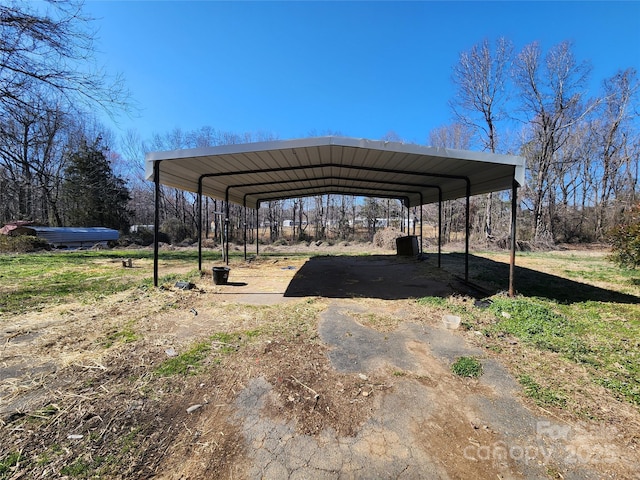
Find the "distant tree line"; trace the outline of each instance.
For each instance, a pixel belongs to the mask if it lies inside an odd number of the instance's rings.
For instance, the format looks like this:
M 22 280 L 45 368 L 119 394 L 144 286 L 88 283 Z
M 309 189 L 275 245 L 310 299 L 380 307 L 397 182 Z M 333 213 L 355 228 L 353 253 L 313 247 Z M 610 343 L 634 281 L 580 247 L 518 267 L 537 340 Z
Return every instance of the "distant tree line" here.
M 83 16 L 80 1 L 66 0 L 32 3 L 1 0 L 0 5 L 0 209 L 0 222 L 28 220 L 51 225 L 79 226 L 102 225 L 126 231 L 130 225 L 153 224 L 153 185 L 144 179 L 144 152 L 276 140 L 270 133 L 230 133 L 206 126 L 192 131 L 177 129 L 143 140 L 132 130 L 118 138 L 95 121 L 94 111 L 99 110 L 115 115 L 132 107 L 121 78 L 104 76 L 92 63 L 93 43 L 92 20 Z M 588 63 L 575 58 L 572 45 L 566 41 L 545 51 L 535 42 L 516 52 L 510 41 L 501 37 L 493 44 L 485 39 L 460 55 L 451 75 L 457 92 L 450 102 L 453 122 L 426 133 L 432 146 L 524 155 L 527 163 L 527 183 L 519 191 L 519 239 L 538 243 L 603 241 L 637 203 L 640 148 L 637 71 L 623 67 L 611 77 L 602 80 L 599 92 L 589 92 L 591 69 Z M 370 239 L 383 224 L 407 230 L 406 217 L 424 218 L 427 235 L 434 235 L 438 206 L 428 205 L 407 212 L 398 201 L 335 195 L 320 196 L 265 203 L 258 211 L 245 213 L 242 207 L 230 204 L 232 241 L 244 240 L 246 217 L 247 241 L 308 241 L 312 239 Z M 471 228 L 476 241 L 503 243 L 509 233 L 510 203 L 508 191 L 471 198 Z M 160 200 L 162 229 L 172 241 L 195 241 L 197 236 L 196 195 L 162 186 Z M 443 206 L 443 242 L 459 239 L 465 223 L 464 201 L 447 201 Z M 220 238 L 224 204 L 221 200 L 205 199 L 204 228 L 209 238 Z M 402 141 L 392 130 L 382 140 Z

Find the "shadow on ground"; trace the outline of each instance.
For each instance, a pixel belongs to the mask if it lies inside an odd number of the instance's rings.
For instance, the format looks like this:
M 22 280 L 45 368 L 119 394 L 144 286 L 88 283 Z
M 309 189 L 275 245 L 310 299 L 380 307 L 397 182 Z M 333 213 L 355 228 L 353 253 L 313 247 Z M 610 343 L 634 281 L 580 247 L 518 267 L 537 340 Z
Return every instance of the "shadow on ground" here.
M 489 296 L 508 289 L 509 265 L 481 257 L 469 255 L 469 284 L 462 281 L 464 274 L 464 253 L 450 253 L 442 255 L 442 269 L 437 268 L 437 258 L 435 254 L 428 254 L 419 259 L 389 255 L 357 256 L 320 256 L 310 258 L 295 274 L 284 293 L 285 297 L 318 296 L 328 298 L 376 298 L 390 300 L 435 296 L 446 297 L 453 294 L 465 294 L 477 298 Z M 640 303 L 640 297 L 594 286 L 527 268 L 516 266 L 515 277 L 516 290 L 519 294 L 547 298 L 562 303 L 591 301 L 625 303 L 633 304 Z
M 473 295 L 475 291 L 444 271 L 412 257 L 401 257 L 393 255 L 374 255 L 370 256 L 320 256 L 310 258 L 296 273 L 290 282 L 284 294 L 285 297 L 297 297 L 316 296 L 328 298 L 377 298 L 387 300 L 418 298 L 429 296 L 447 297 L 455 293 Z
M 515 289 L 517 293 L 531 297 L 543 297 L 563 304 L 590 301 L 624 303 L 631 304 L 640 303 L 640 298 L 636 296 L 602 288 L 515 265 Z M 486 258 L 470 255 L 469 260 L 469 280 L 486 288 L 491 295 L 508 289 L 509 268 L 508 264 L 491 260 Z M 442 256 L 442 267 L 446 270 L 460 276 L 464 275 L 464 253 L 450 253 Z M 426 255 L 426 262 L 436 263 L 436 255 Z

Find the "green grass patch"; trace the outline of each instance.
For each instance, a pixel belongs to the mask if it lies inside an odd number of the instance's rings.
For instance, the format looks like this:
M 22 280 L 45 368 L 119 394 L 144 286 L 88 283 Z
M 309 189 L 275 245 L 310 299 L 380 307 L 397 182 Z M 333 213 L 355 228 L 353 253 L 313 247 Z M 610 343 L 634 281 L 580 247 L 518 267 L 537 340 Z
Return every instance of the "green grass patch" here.
M 542 350 L 552 351 L 571 361 L 582 365 L 586 368 L 594 382 L 607 388 L 618 398 L 640 405 L 640 309 L 637 305 L 590 301 L 571 304 L 559 304 L 541 299 L 496 297 L 490 308 L 497 321 L 487 330 L 494 335 L 511 334 L 527 344 Z
M 43 466 L 41 465 L 46 465 L 52 462 L 58 457 L 64 454 L 64 451 L 60 445 L 56 443 L 51 445 L 36 458 L 36 465 Z
M 563 305 L 558 307 L 566 315 L 571 315 L 580 321 L 584 329 L 583 337 L 585 342 L 589 344 L 588 352 L 583 355 L 583 361 L 593 366 L 591 373 L 597 383 L 604 386 L 615 394 L 618 398 L 627 400 L 636 405 L 640 405 L 640 309 L 639 305 L 598 302 L 584 302 L 568 306 Z
M 106 339 L 101 343 L 105 348 L 109 348 L 115 343 L 119 342 L 124 343 L 131 343 L 139 339 L 139 335 L 134 331 L 133 326 L 133 322 L 129 322 L 129 323 L 121 328 L 121 329 L 109 332 L 106 336 Z
M 258 329 L 254 329 L 256 330 L 251 330 L 244 332 L 244 336 L 248 338 L 248 339 L 252 339 L 260 335 L 261 333 L 262 332 Z
M 156 373 L 161 376 L 184 375 L 193 375 L 199 373 L 202 367 L 202 362 L 208 355 L 211 349 L 211 342 L 201 342 L 193 346 L 187 351 L 175 357 L 166 360 L 156 369 Z
M 481 375 L 483 370 L 481 362 L 475 357 L 462 356 L 462 357 L 457 358 L 455 362 L 451 365 L 451 369 L 453 373 L 459 376 L 464 377 L 469 377 L 476 378 Z
M 78 459 L 72 463 L 68 465 L 63 466 L 60 471 L 61 474 L 66 475 L 73 477 L 84 477 L 90 474 L 93 469 L 90 463 L 85 461 L 82 459 Z
M 453 295 L 449 297 L 444 297 L 432 296 L 419 298 L 415 301 L 419 306 L 426 307 L 425 315 L 430 315 L 446 313 L 457 315 L 461 317 L 460 327 L 465 330 L 471 330 L 482 314 L 480 310 L 474 307 L 474 301 L 472 298 Z
M 122 268 L 118 269 L 113 264 L 97 262 L 95 256 L 65 253 L 49 253 L 14 255 L 0 255 L 0 269 L 3 273 L 0 279 L 0 312 L 12 312 L 19 313 L 26 310 L 39 309 L 46 305 L 64 302 L 66 298 L 106 295 L 125 290 L 137 284 L 138 280 L 122 273 Z
M 542 349 L 560 353 L 567 358 L 579 362 L 588 362 L 589 347 L 582 337 L 585 328 L 580 322 L 576 322 L 554 311 L 551 304 L 527 298 L 516 298 L 496 297 L 489 308 L 496 316 L 498 321 L 493 328 L 494 332 L 509 334 L 517 337 L 526 343 Z
M 260 334 L 256 329 L 251 331 L 242 333 L 216 333 L 210 336 L 208 340 L 196 343 L 188 350 L 172 358 L 166 360 L 154 371 L 161 376 L 186 375 L 194 375 L 200 373 L 204 367 L 205 360 L 211 355 L 215 354 L 214 363 L 220 363 L 223 356 L 237 352 L 241 345 Z
M 434 296 L 430 296 L 426 297 L 418 298 L 417 303 L 421 305 L 441 308 L 445 308 L 448 304 L 448 300 L 446 298 Z
M 139 438 L 138 438 L 142 431 L 142 427 L 136 427 L 118 439 L 118 442 L 120 446 L 120 454 L 125 455 L 129 454 L 129 453 L 138 449 L 140 445 L 139 442 Z
M 239 347 L 238 341 L 242 341 L 242 336 L 234 334 L 226 333 L 216 333 L 210 337 L 210 341 L 218 353 L 224 354 L 228 354 L 236 351 Z
M 624 398 L 637 405 L 640 405 L 640 387 L 637 381 L 632 383 L 626 380 L 624 376 L 621 378 L 613 372 L 609 373 L 610 377 L 605 377 L 597 378 L 596 382 L 609 390 L 614 392 L 618 398 Z
M 56 304 L 63 303 L 71 298 L 87 301 L 137 287 L 151 287 L 153 280 L 153 271 L 150 263 L 153 258 L 153 252 L 146 250 L 103 250 L 93 251 L 77 250 L 14 254 L 0 254 L 0 313 L 20 313 L 30 310 L 37 310 Z M 170 262 L 174 265 L 197 265 L 197 250 L 162 252 L 161 262 Z M 160 285 L 173 286 L 177 280 L 186 280 L 185 275 L 167 275 L 160 278 Z M 220 255 L 216 252 L 203 252 L 203 260 L 210 262 L 218 260 Z M 121 262 L 122 258 L 132 258 L 134 268 L 123 269 Z M 195 269 L 186 274 L 191 278 L 199 276 L 199 271 Z M 143 268 L 135 262 L 145 260 Z
M 534 400 L 539 406 L 548 407 L 557 407 L 564 408 L 567 402 L 565 397 L 562 394 L 551 389 L 543 386 L 538 383 L 529 375 L 524 374 L 519 377 L 519 381 L 524 388 L 524 392 L 526 396 Z
M 518 282 L 521 288 L 530 292 L 538 292 L 538 297 L 521 297 L 513 299 L 496 296 L 490 309 L 495 317 L 486 331 L 493 336 L 508 334 L 518 338 L 524 343 L 539 349 L 558 353 L 563 357 L 584 367 L 593 382 L 606 388 L 616 397 L 640 406 L 640 306 L 630 297 L 618 294 L 639 295 L 637 277 L 637 271 L 618 267 L 607 260 L 606 254 L 554 252 L 533 252 L 518 254 L 532 268 L 551 273 L 544 283 L 532 284 L 530 277 L 537 278 L 537 271 L 528 276 L 523 274 Z M 536 390 L 536 384 L 524 380 L 532 393 L 544 397 L 544 390 Z M 599 285 L 600 290 L 594 289 L 584 283 Z M 559 404 L 550 397 L 549 404 Z M 576 283 L 567 282 L 563 279 L 569 279 Z M 574 289 L 571 294 L 567 289 Z
M 11 478 L 13 473 L 12 469 L 22 460 L 21 456 L 19 452 L 9 452 L 0 459 L 0 480 L 3 480 Z
M 108 459 L 101 456 L 93 456 L 88 460 L 82 458 L 78 458 L 73 462 L 61 468 L 60 472 L 61 474 L 76 478 L 103 478 L 99 471 Z

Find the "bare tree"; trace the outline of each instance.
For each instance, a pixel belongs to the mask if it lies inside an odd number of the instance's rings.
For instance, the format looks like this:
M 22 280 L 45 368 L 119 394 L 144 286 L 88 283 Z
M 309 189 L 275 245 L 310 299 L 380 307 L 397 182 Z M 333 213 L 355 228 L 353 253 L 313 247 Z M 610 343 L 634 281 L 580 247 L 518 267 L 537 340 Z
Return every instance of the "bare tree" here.
M 586 63 L 577 63 L 573 55 L 570 43 L 564 42 L 555 46 L 543 57 L 539 44 L 533 43 L 526 46 L 517 56 L 515 61 L 514 80 L 520 92 L 521 109 L 528 126 L 526 133 L 528 138 L 523 148 L 526 157 L 531 178 L 530 192 L 532 201 L 534 232 L 534 241 L 553 240 L 552 224 L 555 190 L 558 179 L 553 177 L 553 165 L 558 159 L 558 153 L 570 137 L 572 130 L 594 106 L 586 103 L 584 85 L 592 68 Z
M 267 202 L 267 219 L 269 222 L 269 230 L 270 234 L 269 237 L 271 242 L 275 241 L 280 237 L 281 233 L 281 228 L 283 217 L 283 201 L 279 200 L 273 200 Z
M 306 231 L 308 221 L 307 213 L 305 209 L 305 198 L 296 198 L 292 200 L 292 223 L 293 227 L 292 234 L 292 239 L 300 241 L 305 239 Z
M 552 166 L 552 178 L 557 179 L 557 186 L 556 205 L 550 208 L 555 212 L 553 219 L 553 230 L 557 240 L 568 242 L 579 241 L 588 241 L 593 239 L 593 231 L 589 232 L 588 221 L 588 205 L 592 204 L 589 195 L 596 181 L 596 172 L 592 171 L 592 167 L 600 163 L 594 157 L 595 153 L 594 142 L 587 122 L 582 122 L 573 128 L 571 133 Z
M 344 195 L 339 195 L 340 203 L 338 210 L 338 214 L 337 225 L 338 237 L 343 240 L 347 240 L 352 233 L 352 229 L 349 222 L 348 215 L 350 208 L 349 204 L 352 199 L 352 197 Z
M 298 239 L 303 240 L 307 238 L 306 230 L 308 226 L 308 214 L 306 210 L 305 203 L 305 198 L 299 198 L 298 221 L 299 228 Z
M 494 153 L 498 150 L 498 124 L 506 115 L 504 110 L 507 90 L 506 85 L 509 75 L 509 70 L 513 49 L 511 43 L 504 38 L 498 38 L 493 53 L 488 40 L 473 46 L 470 50 L 461 53 L 457 64 L 453 70 L 453 81 L 457 88 L 457 94 L 450 104 L 459 122 L 469 126 L 473 131 L 484 149 Z M 493 225 L 492 217 L 493 193 L 488 193 L 485 210 L 484 232 L 487 238 L 491 237 Z
M 326 239 L 326 223 L 327 213 L 325 209 L 324 202 L 324 198 L 321 194 L 320 196 L 314 196 L 315 208 L 313 220 L 314 226 L 314 237 L 317 239 Z
M 47 0 L 43 2 L 29 2 L 10 0 L 0 4 L 0 101 L 3 105 L 10 104 L 27 106 L 35 93 L 47 98 L 59 98 L 69 105 L 98 105 L 107 112 L 114 114 L 131 106 L 129 95 L 121 77 L 110 77 L 93 62 L 94 42 L 94 33 L 91 29 L 91 19 L 82 13 L 82 0 Z
M 460 123 L 453 123 L 453 124 L 442 126 L 431 131 L 429 135 L 430 143 L 433 147 L 464 149 L 469 149 L 473 133 L 471 127 L 466 124 Z M 450 200 L 444 202 L 443 208 L 442 229 L 442 238 L 439 240 L 443 243 L 447 243 L 451 241 L 452 232 L 464 229 L 464 206 L 460 200 Z
M 380 199 L 377 198 L 367 197 L 361 210 L 364 217 L 365 217 L 367 224 L 366 224 L 368 236 L 369 241 L 372 241 L 377 229 L 378 219 L 383 211 L 383 208 L 381 204 Z
M 637 76 L 637 72 L 633 69 L 627 69 L 604 81 L 604 95 L 599 114 L 592 125 L 592 131 L 597 140 L 601 157 L 602 183 L 596 209 L 596 237 L 602 238 L 606 229 L 607 220 L 606 215 L 610 210 L 612 199 L 622 197 L 625 189 L 630 193 L 634 193 L 637 182 L 637 174 L 633 174 L 633 164 L 637 154 L 638 139 L 636 134 L 635 142 L 631 126 L 634 119 L 638 117 L 638 113 L 633 102 L 637 102 L 637 96 L 640 86 Z M 631 196 L 628 207 L 632 206 L 634 194 Z
M 63 152 L 73 129 L 77 128 L 67 113 L 56 108 L 56 104 L 51 102 L 43 107 L 44 99 L 36 98 L 31 106 L 21 105 L 6 105 L 0 123 L 0 165 L 4 166 L 4 173 L 9 181 L 8 188 L 5 192 L 7 205 L 5 221 L 17 218 L 35 220 L 59 225 L 61 220 L 57 202 L 64 160 Z

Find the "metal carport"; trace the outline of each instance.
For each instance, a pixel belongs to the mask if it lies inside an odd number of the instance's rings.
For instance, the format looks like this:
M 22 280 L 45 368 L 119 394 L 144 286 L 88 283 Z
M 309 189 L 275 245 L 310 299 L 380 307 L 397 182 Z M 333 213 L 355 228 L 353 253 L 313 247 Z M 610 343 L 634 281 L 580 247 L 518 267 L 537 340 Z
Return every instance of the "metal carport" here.
M 466 201 L 465 279 L 468 279 L 469 225 L 469 196 L 511 189 L 512 199 L 510 293 L 513 293 L 513 275 L 515 260 L 515 213 L 517 202 L 517 188 L 524 184 L 525 166 L 524 157 L 423 146 L 412 144 L 330 136 L 323 137 L 218 146 L 162 152 L 151 152 L 146 155 L 146 179 L 155 182 L 154 286 L 158 283 L 159 192 L 161 184 L 198 194 L 199 240 L 199 262 L 201 258 L 202 195 L 226 201 L 227 208 L 225 222 L 225 233 L 229 227 L 228 202 L 251 208 L 258 208 L 261 201 L 309 196 L 327 193 L 345 194 L 359 196 L 401 199 L 406 208 L 465 197 Z

